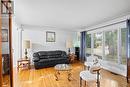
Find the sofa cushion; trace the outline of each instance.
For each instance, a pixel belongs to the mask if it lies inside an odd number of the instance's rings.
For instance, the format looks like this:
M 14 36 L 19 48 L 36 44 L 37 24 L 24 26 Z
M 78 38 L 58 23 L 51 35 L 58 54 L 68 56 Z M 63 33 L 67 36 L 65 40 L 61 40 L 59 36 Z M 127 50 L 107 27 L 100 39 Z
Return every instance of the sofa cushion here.
M 50 60 L 48 59 L 42 59 L 38 62 L 41 63 L 48 62 Z
M 63 60 L 67 60 L 64 58 L 53 58 L 51 59 L 50 57 L 49 61 L 56 61 Z
M 39 57 L 38 53 L 34 53 L 33 56 L 34 57 Z
M 62 51 L 56 51 L 55 54 L 57 55 L 61 55 L 62 53 Z
M 39 51 L 38 54 L 39 56 L 43 56 L 54 55 L 61 55 L 62 53 L 62 51 Z
M 48 58 L 56 58 L 61 57 L 61 55 L 48 55 Z
M 38 52 L 38 55 L 41 56 L 47 56 L 48 54 L 49 53 L 45 51 L 42 51 Z
M 40 56 L 40 59 L 48 59 L 48 56 L 47 55 L 44 55 Z

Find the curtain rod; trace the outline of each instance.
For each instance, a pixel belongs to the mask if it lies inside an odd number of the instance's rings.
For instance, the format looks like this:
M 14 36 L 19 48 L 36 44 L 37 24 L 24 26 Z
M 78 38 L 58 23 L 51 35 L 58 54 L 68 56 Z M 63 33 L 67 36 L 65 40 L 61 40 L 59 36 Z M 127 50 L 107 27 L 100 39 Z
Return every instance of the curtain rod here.
M 124 22 L 126 22 L 126 19 L 124 20 L 110 24 L 99 27 L 87 30 L 87 31 L 91 31 L 96 30 L 100 28 L 102 28 L 110 26 Z

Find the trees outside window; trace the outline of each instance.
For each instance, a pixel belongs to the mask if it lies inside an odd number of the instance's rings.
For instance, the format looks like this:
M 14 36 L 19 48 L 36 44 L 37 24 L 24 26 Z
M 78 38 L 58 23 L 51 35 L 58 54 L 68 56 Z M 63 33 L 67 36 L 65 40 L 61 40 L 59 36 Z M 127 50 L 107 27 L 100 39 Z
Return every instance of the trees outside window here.
M 122 30 L 121 28 L 121 58 L 122 58 L 121 62 L 122 64 L 126 64 L 126 58 L 127 60 L 126 55 L 126 42 L 127 44 L 126 39 L 127 35 L 126 37 L 127 33 L 127 28 L 123 28 Z
M 104 60 L 116 63 L 122 64 L 126 64 L 126 46 L 127 40 L 126 42 L 127 37 L 126 39 L 127 32 L 127 28 L 122 28 L 120 29 L 114 29 L 109 31 L 99 32 L 93 32 L 89 34 L 86 34 L 86 55 L 89 56 L 92 54 L 93 55 L 98 56 L 98 58 L 102 58 Z
M 114 31 L 109 31 L 105 32 L 105 60 L 111 61 L 114 62 L 118 62 L 117 53 L 117 30 L 112 30 Z
M 102 58 L 102 36 L 103 36 L 102 32 L 97 32 L 99 33 L 94 33 L 94 47 L 93 51 L 94 55 L 99 57 Z
M 92 55 L 91 54 L 91 34 L 86 34 L 86 56 Z

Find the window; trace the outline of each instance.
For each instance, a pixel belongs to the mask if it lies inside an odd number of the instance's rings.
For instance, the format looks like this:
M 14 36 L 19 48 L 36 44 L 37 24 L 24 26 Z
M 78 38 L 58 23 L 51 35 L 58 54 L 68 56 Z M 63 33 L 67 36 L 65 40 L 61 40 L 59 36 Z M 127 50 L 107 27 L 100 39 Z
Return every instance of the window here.
M 127 50 L 126 46 L 127 42 L 127 32 L 126 23 L 122 23 L 122 24 L 113 25 L 106 28 L 104 28 L 92 31 L 87 31 L 86 40 L 86 52 L 87 56 L 92 55 L 97 56 L 100 60 L 100 58 L 106 61 L 115 63 L 119 64 L 123 64 L 125 65 L 127 64 L 127 60 L 126 55 Z
M 114 31 L 109 31 L 105 32 L 105 60 L 111 61 L 114 62 L 118 62 L 117 53 L 117 30 L 112 30 Z
M 98 32 L 100 33 L 94 33 L 94 47 L 93 51 L 94 55 L 100 57 L 101 59 L 102 55 L 102 32 Z
M 121 49 L 121 54 L 122 58 L 121 62 L 122 64 L 126 64 L 126 38 L 127 32 L 127 28 L 123 28 L 122 30 L 121 28 L 121 46 L 122 44 Z
M 91 34 L 86 34 L 86 56 L 92 55 L 91 54 Z

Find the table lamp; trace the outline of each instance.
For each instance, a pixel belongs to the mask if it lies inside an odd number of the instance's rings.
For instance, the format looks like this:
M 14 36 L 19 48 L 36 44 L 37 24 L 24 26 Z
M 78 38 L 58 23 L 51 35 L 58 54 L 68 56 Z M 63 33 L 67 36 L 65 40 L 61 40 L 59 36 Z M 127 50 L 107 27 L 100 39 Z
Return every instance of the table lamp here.
M 31 48 L 30 47 L 30 41 L 29 40 L 25 40 L 24 42 L 25 54 L 25 59 L 28 59 L 27 54 L 28 54 L 27 49 Z
M 73 46 L 72 43 L 72 39 L 71 41 L 70 39 L 66 41 L 66 47 L 68 50 L 68 54 L 70 54 L 70 48 L 74 47 Z

